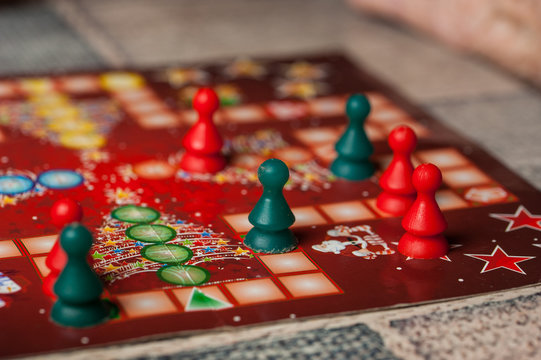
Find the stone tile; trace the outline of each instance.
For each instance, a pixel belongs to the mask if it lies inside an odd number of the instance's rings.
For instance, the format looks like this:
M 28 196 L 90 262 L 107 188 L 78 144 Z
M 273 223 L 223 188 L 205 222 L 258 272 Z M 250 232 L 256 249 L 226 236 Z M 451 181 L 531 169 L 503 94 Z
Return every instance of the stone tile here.
M 70 22 L 78 31 L 91 37 L 101 37 L 95 42 L 109 42 L 108 49 L 118 49 L 116 55 L 125 53 L 129 62 L 135 64 L 153 65 L 171 62 L 186 62 L 244 55 L 276 55 L 318 50 L 322 48 L 336 47 L 334 21 L 329 21 L 329 14 L 339 12 L 345 8 L 344 4 L 321 0 L 306 2 L 300 0 L 256 1 L 167 1 L 121 0 L 112 2 L 108 1 L 83 0 L 76 2 L 62 0 L 55 2 L 60 13 L 65 14 Z M 102 31 L 95 31 L 96 26 Z
M 343 24 L 343 32 L 341 36 L 341 42 L 355 59 L 359 60 L 389 83 L 413 100 L 426 102 L 439 99 L 452 98 L 463 98 L 488 94 L 508 94 L 524 87 L 522 83 L 488 63 L 460 53 L 448 47 L 426 37 L 404 28 L 375 20 L 361 17 L 355 18 L 347 17 Z
M 0 73 L 44 72 L 62 69 L 71 69 L 94 68 L 103 66 L 103 62 L 98 54 L 86 44 L 85 40 L 79 37 L 74 30 L 67 25 L 62 17 L 55 13 L 47 4 L 36 2 L 10 2 L 10 5 L 5 5 L 3 1 L 0 10 L 0 61 Z
M 541 103 L 538 92 L 532 91 L 523 91 L 514 94 L 514 96 L 501 96 L 481 98 L 474 98 L 467 101 L 455 101 L 429 104 L 425 106 L 439 119 L 455 130 L 479 144 L 512 169 L 519 173 L 537 187 L 541 189 L 541 146 L 539 146 L 539 138 L 541 134 Z

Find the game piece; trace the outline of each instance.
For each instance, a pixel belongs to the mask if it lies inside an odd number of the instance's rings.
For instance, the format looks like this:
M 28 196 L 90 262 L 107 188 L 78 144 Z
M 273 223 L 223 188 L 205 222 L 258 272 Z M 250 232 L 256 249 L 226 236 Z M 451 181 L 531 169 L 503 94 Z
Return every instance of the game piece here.
M 370 103 L 365 95 L 359 94 L 354 94 L 349 97 L 346 107 L 346 113 L 349 120 L 348 126 L 336 144 L 335 148 L 338 155 L 331 165 L 330 168 L 334 175 L 349 180 L 363 180 L 372 176 L 375 170 L 373 165 L 369 159 L 373 152 L 373 147 L 364 130 L 364 123 L 371 109 Z
M 86 257 L 92 245 L 92 236 L 86 228 L 78 223 L 72 223 L 64 228 L 60 236 L 60 243 L 68 258 L 66 265 L 57 279 L 54 289 L 57 299 L 51 310 L 51 319 L 56 323 L 64 326 L 77 327 L 85 327 L 98 324 L 106 320 L 109 314 L 109 308 L 100 298 L 103 288 L 100 280 L 88 263 Z
M 379 182 L 380 186 L 383 190 L 377 198 L 376 204 L 379 209 L 396 216 L 401 216 L 405 214 L 415 199 L 416 192 L 412 182 L 412 177 L 414 169 L 411 159 L 411 155 L 416 145 L 417 141 L 416 135 L 411 128 L 405 125 L 401 125 L 393 129 L 389 135 L 388 140 L 389 145 L 393 151 L 393 157 L 389 165 L 380 178 Z
M 250 222 L 254 227 L 249 231 L 244 240 L 244 244 L 256 252 L 271 253 L 281 253 L 288 252 L 297 247 L 298 242 L 289 228 L 295 221 L 295 217 L 290 208 L 283 195 L 283 188 L 289 178 L 289 170 L 285 163 L 277 159 L 269 159 L 262 163 L 258 170 L 258 177 L 263 187 L 263 193 L 254 208 L 250 213 L 248 218 Z
M 415 169 L 413 174 L 412 181 L 413 185 L 417 191 L 417 197 L 402 220 L 402 225 L 406 232 L 401 238 L 398 245 L 399 252 L 406 256 L 417 259 L 436 259 L 445 255 L 448 250 L 448 242 L 442 234 L 447 227 L 447 223 L 435 199 L 435 192 L 440 187 L 442 180 L 442 174 L 438 167 L 432 164 L 422 164 Z
M 202 88 L 198 90 L 193 99 L 193 106 L 199 117 L 197 121 L 187 133 L 183 139 L 182 144 L 186 152 L 180 162 L 180 167 L 185 171 L 197 173 L 214 173 L 223 169 L 226 164 L 226 158 L 220 153 L 224 142 L 213 121 L 213 116 L 219 106 L 219 99 L 215 92 L 210 88 Z
M 83 215 L 82 209 L 79 203 L 69 198 L 64 198 L 55 202 L 51 208 L 50 214 L 52 223 L 60 230 L 69 223 L 73 222 L 77 222 L 81 220 Z M 50 271 L 43 281 L 42 289 L 45 294 L 51 297 L 55 297 L 53 289 L 54 284 L 61 271 L 67 262 L 67 258 L 60 245 L 59 239 L 58 237 L 45 261 L 46 265 Z

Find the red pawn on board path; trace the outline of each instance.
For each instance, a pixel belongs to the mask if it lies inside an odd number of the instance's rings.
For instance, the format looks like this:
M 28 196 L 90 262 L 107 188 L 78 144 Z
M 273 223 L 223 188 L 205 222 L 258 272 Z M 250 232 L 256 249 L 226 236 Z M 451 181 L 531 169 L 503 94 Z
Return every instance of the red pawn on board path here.
M 440 170 L 434 164 L 422 164 L 415 169 L 413 174 L 412 181 L 413 185 L 417 191 L 417 197 L 402 220 L 402 227 L 407 231 L 401 238 L 398 245 L 398 251 L 406 256 L 417 259 L 435 259 L 440 257 L 446 255 L 449 247 L 447 241 L 442 234 L 447 227 L 446 221 L 435 199 L 435 192 L 440 187 L 442 180 L 442 175 Z
M 413 130 L 407 126 L 403 125 L 397 127 L 390 132 L 388 139 L 389 145 L 393 151 L 393 157 L 391 162 L 380 178 L 379 183 L 383 191 L 378 196 L 376 204 L 379 209 L 387 213 L 397 216 L 401 216 L 405 214 L 415 200 L 416 191 L 412 183 L 412 177 L 414 170 L 411 160 L 411 155 L 417 144 L 417 138 Z
M 52 207 L 50 213 L 52 225 L 53 223 L 60 231 L 67 225 L 73 222 L 79 222 L 82 218 L 83 214 L 82 209 L 79 203 L 69 198 L 65 198 L 55 202 Z M 67 257 L 60 245 L 58 237 L 54 245 L 45 261 L 46 266 L 49 268 L 50 272 L 44 279 L 42 289 L 45 294 L 51 297 L 57 297 L 54 293 L 53 288 L 57 278 L 67 262 Z
M 198 90 L 193 99 L 193 107 L 199 116 L 198 120 L 188 132 L 182 140 L 182 144 L 186 152 L 180 162 L 180 167 L 186 171 L 196 173 L 214 173 L 223 169 L 226 165 L 226 160 L 221 151 L 224 142 L 213 121 L 213 116 L 219 106 L 219 99 L 215 92 L 210 88 L 202 88 Z

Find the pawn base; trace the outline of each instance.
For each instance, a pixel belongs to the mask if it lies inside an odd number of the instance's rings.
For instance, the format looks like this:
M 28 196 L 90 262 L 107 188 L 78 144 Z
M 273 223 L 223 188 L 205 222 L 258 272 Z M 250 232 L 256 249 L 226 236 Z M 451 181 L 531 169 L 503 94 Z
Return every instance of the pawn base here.
M 226 161 L 225 157 L 220 154 L 218 155 L 212 155 L 208 156 L 204 155 L 198 155 L 187 153 L 185 153 L 182 158 L 180 162 L 180 168 L 188 172 L 195 173 L 215 173 L 219 171 L 224 169 L 226 165 Z
M 56 298 L 56 294 L 55 294 L 53 289 L 60 272 L 55 271 L 51 270 L 48 275 L 44 278 L 42 286 L 42 290 L 44 294 L 52 298 Z
M 82 304 L 75 305 L 66 303 L 58 299 L 54 304 L 51 311 L 51 318 L 53 322 L 63 326 L 81 328 L 96 325 L 106 321 L 109 317 L 110 310 L 106 303 L 101 300 L 86 304 Z
M 447 240 L 441 235 L 422 237 L 410 234 L 407 231 L 401 238 L 398 244 L 398 251 L 404 255 L 416 259 L 436 259 L 447 254 L 449 247 Z
M 353 161 L 344 158 L 339 156 L 333 162 L 330 167 L 331 172 L 338 177 L 354 181 L 360 180 L 364 180 L 371 177 L 375 173 L 375 169 L 373 164 L 369 160 Z
M 292 230 L 287 229 L 279 231 L 266 231 L 253 227 L 248 233 L 244 239 L 244 244 L 248 247 L 256 252 L 273 254 L 278 253 L 285 253 L 294 250 L 298 245 L 298 241 L 291 231 Z
M 382 191 L 377 198 L 376 204 L 377 208 L 389 214 L 396 216 L 403 216 L 408 210 L 411 206 L 415 199 L 415 195 L 397 195 Z

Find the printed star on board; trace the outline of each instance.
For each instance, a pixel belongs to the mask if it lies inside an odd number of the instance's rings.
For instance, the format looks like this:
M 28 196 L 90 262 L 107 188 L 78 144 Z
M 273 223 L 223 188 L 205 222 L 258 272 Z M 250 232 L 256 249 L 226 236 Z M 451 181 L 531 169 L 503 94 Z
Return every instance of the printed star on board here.
M 483 268 L 480 273 L 483 273 L 497 269 L 502 268 L 526 275 L 526 274 L 523 270 L 517 263 L 535 258 L 535 256 L 514 256 L 508 255 L 498 244 L 490 255 L 486 254 L 465 254 L 465 255 L 476 259 L 481 260 L 486 262 Z
M 449 246 L 449 250 L 459 247 L 463 246 L 460 244 L 450 244 Z M 441 259 L 449 262 L 453 262 L 452 261 L 448 256 L 449 255 L 445 255 L 441 257 L 439 258 Z
M 144 244 L 142 242 L 138 241 L 136 241 L 135 244 L 135 246 L 144 246 Z
M 116 253 L 122 253 L 125 251 L 121 249 L 114 249 L 113 252 Z
M 131 193 L 128 191 L 118 188 L 117 187 L 115 194 L 118 199 L 126 199 L 130 197 Z
M 2 199 L 2 205 L 15 205 L 17 203 L 17 199 L 9 196 L 4 196 Z
M 201 234 L 202 237 L 211 237 L 211 234 L 209 232 L 205 231 L 204 230 Z
M 99 260 L 103 260 L 105 255 L 100 253 L 97 251 L 95 251 L 92 255 L 92 257 L 94 260 L 99 259 Z
M 212 248 L 210 247 L 206 247 L 208 248 L 203 249 L 205 253 L 213 253 L 216 251 Z
M 107 272 L 112 272 L 116 270 L 117 269 L 119 269 L 119 267 L 117 267 L 111 264 L 110 264 L 104 268 Z
M 249 250 L 245 250 L 239 247 L 235 250 L 235 254 L 238 255 L 242 255 L 246 253 L 249 253 Z
M 232 64 L 228 65 L 225 69 L 226 74 L 233 77 L 258 77 L 262 75 L 266 72 L 265 68 L 260 64 L 250 59 L 237 59 Z
M 108 239 L 107 242 L 104 243 L 104 246 L 116 246 L 116 244 L 117 242 L 110 239 Z
M 228 243 L 229 242 L 223 239 L 219 239 L 217 243 L 217 245 L 227 245 Z
M 106 233 L 111 233 L 115 232 L 115 229 L 108 226 L 106 226 L 101 230 Z
M 449 255 L 445 255 L 440 257 L 439 258 L 439 259 L 444 260 L 449 262 L 453 262 L 452 261 L 448 256 Z M 449 249 L 452 249 L 463 246 L 460 244 L 450 244 L 449 247 Z M 391 242 L 392 245 L 398 246 L 398 242 Z M 406 261 L 414 259 L 411 257 L 406 257 Z
M 216 182 L 220 184 L 224 183 L 227 179 L 225 175 L 221 174 L 217 174 L 215 177 Z
M 213 260 L 211 258 L 207 257 L 206 257 L 202 260 L 205 262 L 210 262 Z
M 141 262 L 138 261 L 132 265 L 136 268 L 144 268 L 145 265 Z
M 192 241 L 188 239 L 182 241 L 182 245 L 186 246 L 191 245 L 193 245 L 193 241 Z
M 522 205 L 520 205 L 514 214 L 490 214 L 489 216 L 503 221 L 507 221 L 508 225 L 505 232 L 508 232 L 522 228 L 529 228 L 534 230 L 541 231 L 541 215 L 533 215 Z

